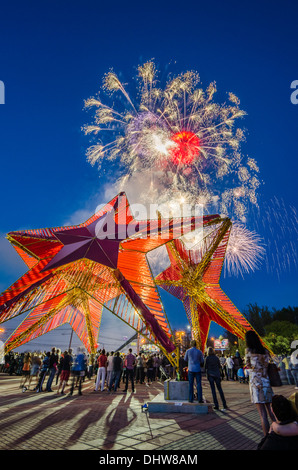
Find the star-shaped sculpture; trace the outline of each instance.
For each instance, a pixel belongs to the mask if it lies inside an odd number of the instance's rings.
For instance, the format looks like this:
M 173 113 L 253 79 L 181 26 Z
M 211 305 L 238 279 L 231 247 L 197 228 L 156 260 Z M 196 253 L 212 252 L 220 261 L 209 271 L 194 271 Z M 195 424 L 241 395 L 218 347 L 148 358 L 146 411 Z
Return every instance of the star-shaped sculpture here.
M 121 242 L 128 238 L 127 229 L 129 225 L 120 225 L 115 223 L 114 218 L 114 212 L 110 211 L 102 215 L 96 220 L 85 226 L 66 230 L 56 231 L 55 236 L 63 245 L 61 249 L 43 269 L 43 271 L 56 268 L 83 258 L 102 264 L 113 269 L 117 269 L 119 246 Z
M 193 338 L 198 341 L 200 347 L 204 352 L 211 321 L 216 323 L 237 336 L 243 339 L 247 330 L 252 329 L 252 327 L 234 305 L 220 287 L 219 283 L 229 236 L 232 224 L 229 218 L 217 218 L 210 223 L 207 232 L 203 237 L 200 246 L 188 251 L 180 240 L 174 240 L 166 245 L 171 265 L 156 277 L 156 284 L 182 301 L 191 326 Z
M 77 226 L 9 232 L 8 239 L 31 269 L 0 296 L 0 323 L 28 311 L 30 312 L 6 343 L 7 350 L 17 347 L 67 322 L 69 323 L 91 353 L 95 352 L 101 317 L 102 308 L 105 307 L 150 340 L 156 343 L 169 356 L 175 349 L 173 338 L 146 256 L 148 252 L 195 229 L 199 218 L 190 217 L 181 219 L 162 219 L 138 221 L 133 218 L 125 193 L 121 193 L 85 222 Z M 208 224 L 212 217 L 200 218 L 200 224 Z

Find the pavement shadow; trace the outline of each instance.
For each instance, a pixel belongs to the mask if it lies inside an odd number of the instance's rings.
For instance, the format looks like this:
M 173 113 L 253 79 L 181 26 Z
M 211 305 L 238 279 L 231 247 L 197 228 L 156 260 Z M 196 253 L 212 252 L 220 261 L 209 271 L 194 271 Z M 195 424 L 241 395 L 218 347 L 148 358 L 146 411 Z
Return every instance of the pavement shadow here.
M 119 433 L 135 421 L 137 414 L 130 406 L 132 399 L 131 395 L 128 399 L 125 394 L 121 399 L 116 408 L 110 411 L 106 418 L 105 423 L 105 427 L 106 433 L 104 443 L 104 448 L 108 450 L 112 448 L 114 444 Z

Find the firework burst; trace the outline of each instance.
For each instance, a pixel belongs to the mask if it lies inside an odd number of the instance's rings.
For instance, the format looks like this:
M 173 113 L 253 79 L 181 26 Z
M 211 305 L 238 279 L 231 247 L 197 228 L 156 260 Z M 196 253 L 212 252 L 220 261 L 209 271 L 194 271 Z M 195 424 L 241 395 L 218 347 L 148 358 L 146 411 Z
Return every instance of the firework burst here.
M 212 82 L 205 91 L 201 86 L 198 72 L 187 71 L 168 81 L 164 88 L 158 87 L 157 70 L 152 60 L 138 67 L 138 89 L 135 94 L 136 100 L 131 98 L 124 85 L 113 71 L 106 74 L 103 83 L 103 90 L 120 101 L 108 107 L 98 96 L 85 101 L 85 107 L 95 109 L 94 119 L 93 123 L 84 127 L 84 133 L 94 135 L 95 143 L 88 148 L 87 157 L 89 163 L 101 165 L 111 160 L 121 164 L 123 171 L 117 183 L 118 189 L 129 192 L 129 188 L 140 189 L 137 202 L 144 203 L 149 201 L 161 204 L 171 201 L 193 204 L 203 204 L 204 210 L 209 212 L 215 210 L 227 214 L 244 223 L 248 204 L 257 205 L 257 190 L 260 184 L 258 176 L 259 170 L 255 160 L 251 158 L 244 158 L 240 151 L 241 143 L 245 140 L 244 131 L 235 125 L 246 113 L 240 109 L 238 97 L 229 92 L 227 103 L 219 104 L 215 102 L 216 84 Z
M 153 60 L 138 67 L 138 89 L 133 93 L 134 99 L 128 93 L 127 88 L 113 71 L 106 74 L 103 81 L 103 92 L 115 99 L 112 106 L 105 104 L 98 95 L 85 101 L 85 109 L 95 109 L 93 123 L 82 128 L 87 136 L 93 134 L 95 142 L 87 149 L 87 159 L 93 165 L 104 166 L 109 162 L 115 162 L 123 170 L 116 184 L 118 191 L 125 190 L 132 201 L 146 205 L 153 203 L 158 204 L 161 213 L 165 209 L 169 215 L 181 214 L 184 205 L 200 205 L 205 213 L 214 211 L 227 214 L 237 222 L 245 223 L 249 206 L 258 207 L 257 192 L 260 185 L 258 165 L 253 158 L 245 158 L 241 152 L 241 145 L 245 140 L 244 131 L 237 124 L 246 113 L 240 109 L 240 101 L 233 93 L 229 93 L 227 103 L 218 104 L 214 100 L 217 91 L 216 84 L 212 83 L 205 89 L 201 86 L 198 72 L 188 71 L 169 80 L 163 88 L 158 85 L 158 73 Z M 225 264 L 225 273 L 242 274 L 257 268 L 264 254 L 264 249 L 258 236 L 239 223 L 233 227 L 228 246 Z
M 224 267 L 225 274 L 232 274 L 238 276 L 241 274 L 242 278 L 244 273 L 248 273 L 259 268 L 265 256 L 266 251 L 262 239 L 255 231 L 251 231 L 241 224 L 237 222 L 232 225 L 232 227 L 226 252 Z

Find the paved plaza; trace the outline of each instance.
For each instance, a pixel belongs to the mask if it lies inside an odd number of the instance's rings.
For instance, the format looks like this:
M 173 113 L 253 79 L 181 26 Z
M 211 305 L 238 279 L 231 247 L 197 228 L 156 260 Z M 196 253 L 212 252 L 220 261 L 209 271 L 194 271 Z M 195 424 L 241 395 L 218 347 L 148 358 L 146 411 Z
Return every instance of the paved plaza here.
M 83 393 L 80 397 L 76 390 L 73 396 L 57 396 L 55 385 L 52 393 L 28 391 L 24 392 L 19 388 L 20 377 L 0 374 L 0 425 L 1 431 L 0 450 L 53 450 L 156 451 L 254 450 L 262 438 L 262 434 L 259 417 L 254 405 L 250 401 L 248 385 L 230 381 L 223 381 L 223 387 L 229 409 L 225 412 L 213 410 L 209 385 L 203 376 L 203 393 L 209 405 L 209 413 L 200 415 L 176 413 L 149 413 L 141 408 L 163 390 L 163 382 L 156 381 L 149 386 L 143 385 L 136 385 L 136 392 L 123 393 L 124 386 L 115 394 L 110 394 L 106 391 L 94 393 L 94 378 L 90 380 L 86 379 L 83 388 Z M 294 392 L 294 386 L 287 385 L 274 390 L 288 397 Z

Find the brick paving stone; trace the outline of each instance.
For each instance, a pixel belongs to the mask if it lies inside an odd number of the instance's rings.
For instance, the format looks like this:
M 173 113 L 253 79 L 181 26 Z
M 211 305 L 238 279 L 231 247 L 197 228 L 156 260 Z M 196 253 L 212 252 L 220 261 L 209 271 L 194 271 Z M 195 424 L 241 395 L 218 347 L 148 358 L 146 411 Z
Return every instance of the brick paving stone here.
M 227 413 L 215 412 L 211 406 L 208 415 L 175 414 L 142 412 L 142 406 L 163 391 L 163 384 L 157 381 L 149 387 L 138 385 L 136 393 L 123 393 L 109 394 L 105 392 L 94 393 L 94 380 L 86 380 L 83 386 L 83 396 L 78 396 L 77 392 L 72 396 L 57 396 L 55 384 L 53 393 L 36 393 L 32 391 L 22 392 L 19 386 L 21 378 L 0 373 L 0 450 L 95 450 L 110 451 L 130 450 L 139 451 L 218 450 L 244 450 L 255 449 L 262 436 L 259 417 L 254 405 L 250 403 L 248 386 L 237 382 L 222 382 L 229 409 Z M 203 377 L 203 388 L 206 399 L 212 405 L 210 387 Z M 276 391 L 289 397 L 293 392 L 294 386 L 284 386 Z

